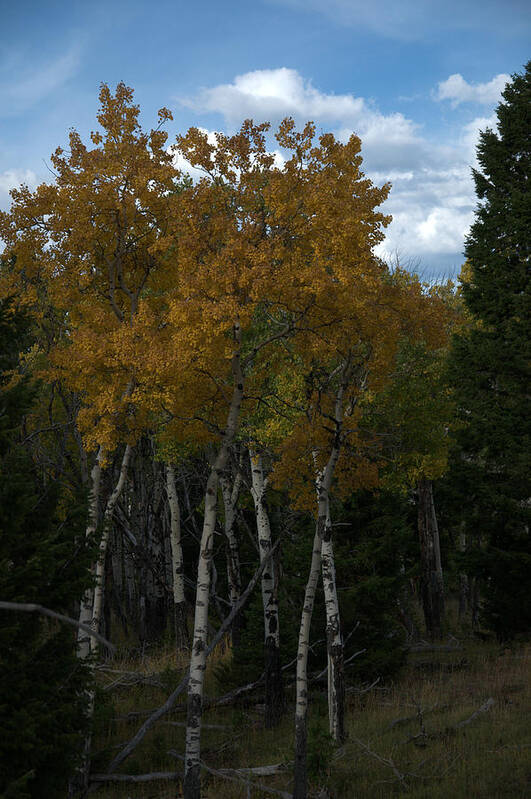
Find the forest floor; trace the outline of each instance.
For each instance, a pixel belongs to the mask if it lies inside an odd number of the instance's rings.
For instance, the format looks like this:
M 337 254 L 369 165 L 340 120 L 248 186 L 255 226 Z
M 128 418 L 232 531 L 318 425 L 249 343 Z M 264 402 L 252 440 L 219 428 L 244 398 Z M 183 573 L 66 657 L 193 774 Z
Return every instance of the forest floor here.
M 348 694 L 347 743 L 335 749 L 327 734 L 326 694 L 321 690 L 312 691 L 310 702 L 309 743 L 309 796 L 334 799 L 404 797 L 412 799 L 457 799 L 531 796 L 531 645 L 502 648 L 494 642 L 462 637 L 452 651 L 430 650 L 411 652 L 399 676 L 387 684 L 378 683 L 369 690 L 352 688 Z M 251 695 L 237 705 L 207 710 L 203 716 L 202 759 L 213 770 L 255 767 L 283 763 L 287 768 L 272 776 L 204 773 L 204 799 L 259 799 L 289 793 L 292 787 L 293 698 L 291 689 L 288 713 L 279 727 L 266 731 L 259 697 Z M 134 734 L 150 710 L 160 707 L 179 681 L 184 669 L 171 651 L 165 650 L 133 660 L 115 660 L 99 670 L 97 726 L 93 742 L 93 773 L 104 773 L 110 760 Z M 182 762 L 169 752 L 184 753 L 185 694 L 173 710 L 156 724 L 118 771 L 131 775 L 159 772 L 182 772 Z M 181 795 L 180 784 L 168 779 L 139 783 L 93 784 L 95 798 L 172 799 Z M 230 658 L 230 650 L 214 652 L 207 669 L 206 692 L 210 699 L 221 693 L 215 681 L 214 666 Z M 259 783 L 270 791 L 255 786 Z

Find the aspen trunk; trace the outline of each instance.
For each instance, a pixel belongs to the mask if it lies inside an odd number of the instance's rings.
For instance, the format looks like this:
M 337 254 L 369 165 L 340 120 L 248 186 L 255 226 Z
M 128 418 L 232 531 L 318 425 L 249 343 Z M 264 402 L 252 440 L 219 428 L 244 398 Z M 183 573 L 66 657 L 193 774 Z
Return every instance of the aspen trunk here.
M 469 599 L 469 585 L 467 573 L 461 572 L 459 575 L 459 620 L 463 619 L 468 609 Z M 459 535 L 459 551 L 463 554 L 466 550 L 466 532 L 462 529 Z
M 236 507 L 242 480 L 239 472 L 235 477 L 232 487 L 226 475 L 221 476 L 220 481 L 224 506 L 224 529 L 226 540 L 227 577 L 231 607 L 235 606 L 238 602 L 241 594 L 241 576 L 238 541 L 236 536 L 235 527 Z M 237 645 L 239 641 L 240 622 L 238 615 L 233 622 L 231 633 L 233 645 Z
M 108 500 L 104 514 L 102 539 L 100 542 L 98 560 L 95 567 L 96 583 L 93 594 L 84 596 L 79 619 L 97 631 L 101 616 L 103 596 L 105 564 L 110 523 L 115 506 L 124 485 L 132 450 L 128 444 L 123 456 L 119 479 L 115 488 Z M 87 537 L 93 535 L 97 528 L 99 498 L 101 482 L 101 464 L 105 454 L 100 446 L 91 474 L 92 485 L 89 506 L 89 520 L 86 531 Z M 89 732 L 85 738 L 80 767 L 71 780 L 69 786 L 69 795 L 85 794 L 88 788 L 88 783 L 90 763 L 91 733 Z M 97 652 L 97 643 L 95 638 L 88 636 L 88 641 L 83 637 L 78 636 L 78 657 L 83 660 Z M 93 718 L 94 710 L 95 692 L 93 688 L 87 692 L 87 714 L 89 719 Z
M 311 622 L 317 586 L 321 569 L 322 530 L 325 523 L 325 516 L 320 516 L 317 523 L 313 544 L 311 566 L 305 592 L 299 635 L 297 655 L 296 686 L 295 739 L 294 786 L 293 799 L 306 799 L 307 795 L 307 721 L 308 699 L 308 679 L 307 672 Z
M 96 459 L 91 471 L 91 487 L 89 499 L 88 516 L 88 521 L 86 531 L 86 537 L 88 541 L 97 531 L 101 483 L 101 464 L 103 457 L 103 452 L 100 446 L 97 454 Z M 92 621 L 93 601 L 93 589 L 87 589 L 82 599 L 79 616 L 79 621 L 89 627 Z M 79 628 L 77 637 L 78 643 L 78 657 L 83 660 L 89 657 L 90 651 L 90 637 Z
M 132 453 L 132 447 L 127 443 L 122 460 L 119 477 L 115 487 L 107 502 L 104 516 L 102 537 L 100 542 L 98 558 L 95 571 L 96 577 L 96 582 L 94 590 L 94 599 L 91 625 L 93 629 L 98 630 L 102 611 L 104 591 L 104 575 L 107 547 L 112 518 L 116 504 L 122 492 L 126 480 Z M 97 642 L 95 638 L 91 638 L 90 645 L 90 652 L 94 654 L 97 650 Z
M 266 563 L 261 580 L 262 597 L 264 620 L 265 689 L 265 726 L 270 728 L 278 724 L 284 712 L 284 700 L 280 650 L 279 616 L 278 609 L 278 588 L 273 560 L 271 556 L 272 541 L 270 523 L 264 501 L 266 487 L 261 456 L 249 450 L 252 480 L 252 493 L 255 509 L 260 558 L 260 563 Z
M 227 464 L 229 453 L 237 428 L 244 387 L 244 380 L 240 355 L 241 337 L 240 325 L 236 323 L 233 330 L 236 347 L 232 359 L 233 392 L 223 439 L 209 475 L 206 488 L 204 517 L 199 556 L 195 609 L 193 642 L 191 654 L 187 709 L 185 767 L 183 788 L 184 799 L 200 799 L 200 744 L 204 675 L 206 664 L 206 655 L 208 624 L 208 611 L 210 587 L 210 576 L 214 533 L 216 521 L 219 480 Z
M 438 528 L 433 498 L 433 490 L 432 481 L 422 477 L 418 483 L 418 525 L 420 545 L 421 568 L 420 591 L 427 633 L 431 639 L 441 638 L 444 615 L 444 589 Z
M 308 686 L 307 669 L 310 629 L 316 590 L 321 566 L 323 541 L 329 515 L 329 494 L 334 472 L 339 456 L 342 443 L 343 413 L 343 399 L 350 377 L 350 361 L 343 364 L 341 382 L 336 395 L 334 423 L 335 429 L 330 455 L 326 465 L 317 479 L 318 503 L 318 513 L 312 553 L 312 559 L 301 618 L 297 656 L 296 687 L 294 783 L 293 799 L 307 799 L 307 728 Z
M 328 664 L 328 694 L 329 728 L 330 734 L 337 743 L 343 743 L 345 739 L 345 728 L 344 724 L 345 708 L 344 654 L 337 589 L 335 565 L 332 540 L 332 529 L 329 506 L 329 497 L 327 492 L 326 499 L 326 514 L 323 535 L 321 562 L 326 614 L 326 629 Z
M 166 468 L 166 483 L 168 499 L 170 510 L 170 534 L 172 565 L 174 622 L 176 647 L 178 651 L 189 649 L 189 639 L 186 615 L 186 606 L 184 588 L 183 556 L 181 542 L 181 524 L 180 509 L 176 487 L 174 467 L 167 463 Z

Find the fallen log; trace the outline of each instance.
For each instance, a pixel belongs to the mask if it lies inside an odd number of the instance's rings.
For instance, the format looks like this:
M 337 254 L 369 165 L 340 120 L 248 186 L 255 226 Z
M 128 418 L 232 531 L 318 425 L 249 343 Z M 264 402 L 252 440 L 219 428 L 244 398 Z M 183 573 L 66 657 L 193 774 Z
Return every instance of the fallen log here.
M 176 780 L 182 778 L 182 774 L 177 772 L 155 772 L 138 775 L 118 774 L 91 774 L 88 780 L 92 783 L 116 782 L 117 783 L 143 783 L 160 780 Z
M 249 791 L 251 788 L 282 797 L 282 799 L 292 799 L 292 793 L 272 788 L 261 783 L 254 782 L 245 777 L 244 774 L 251 772 L 256 775 L 258 769 L 267 769 L 272 768 L 276 769 L 282 764 L 278 764 L 274 766 L 257 767 L 256 769 L 226 769 L 218 770 L 206 765 L 204 762 L 200 761 L 200 767 L 209 773 L 227 780 L 248 786 Z M 183 756 L 179 754 L 174 750 L 168 750 L 168 753 L 181 760 L 185 760 Z M 278 769 L 277 771 L 269 773 L 279 773 Z

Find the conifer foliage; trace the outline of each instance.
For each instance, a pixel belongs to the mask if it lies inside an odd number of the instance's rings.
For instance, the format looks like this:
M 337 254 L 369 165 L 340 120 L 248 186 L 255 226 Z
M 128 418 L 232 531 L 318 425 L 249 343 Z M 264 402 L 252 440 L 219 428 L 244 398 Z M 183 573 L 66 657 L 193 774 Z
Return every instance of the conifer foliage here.
M 35 389 L 26 380 L 15 380 L 12 371 L 16 364 L 19 351 L 29 339 L 28 321 L 14 311 L 13 303 L 4 301 L 0 306 L 0 536 L 0 596 L 3 601 L 37 603 L 62 613 L 69 613 L 90 579 L 84 537 L 78 538 L 85 515 L 85 503 L 69 500 L 67 513 L 59 482 L 50 479 L 44 484 L 41 471 L 24 446 L 22 424 L 35 399 Z M 75 635 L 72 630 L 35 614 L 0 611 L 0 796 L 18 798 L 65 797 L 69 778 L 75 766 L 86 721 L 84 691 L 88 673 L 75 656 Z
M 488 587 L 484 618 L 500 638 L 511 637 L 530 628 L 531 623 L 526 596 L 531 560 L 531 543 L 529 537 L 529 410 L 530 272 L 531 247 L 530 243 L 531 201 L 528 184 L 531 171 L 531 65 L 529 61 L 523 74 L 516 74 L 503 93 L 504 101 L 497 107 L 498 129 L 481 132 L 477 153 L 479 167 L 474 174 L 477 195 L 480 201 L 466 246 L 467 263 L 463 275 L 463 295 L 467 307 L 477 322 L 469 334 L 455 339 L 451 364 L 463 425 L 460 437 L 463 459 L 475 489 L 468 500 L 480 505 L 479 514 L 483 536 L 475 562 Z

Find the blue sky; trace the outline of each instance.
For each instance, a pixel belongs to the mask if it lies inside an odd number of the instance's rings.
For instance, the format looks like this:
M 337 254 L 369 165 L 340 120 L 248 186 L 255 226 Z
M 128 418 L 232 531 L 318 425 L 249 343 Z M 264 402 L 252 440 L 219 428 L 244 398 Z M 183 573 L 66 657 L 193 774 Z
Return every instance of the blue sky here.
M 474 214 L 475 196 L 469 168 L 474 162 L 477 131 L 495 123 L 493 111 L 507 79 L 530 59 L 531 10 L 524 0 L 317 0 L 199 1 L 185 3 L 178 0 L 84 2 L 57 0 L 0 0 L 0 208 L 9 207 L 9 189 L 24 180 L 31 186 L 53 178 L 47 168 L 51 151 L 65 143 L 69 127 L 76 127 L 84 137 L 95 126 L 100 82 L 114 86 L 120 79 L 134 88 L 146 128 L 155 123 L 157 108 L 170 106 L 176 119 L 169 128 L 170 138 L 193 124 L 209 130 L 233 131 L 246 116 L 274 123 L 289 114 L 299 122 L 314 119 L 318 130 L 331 130 L 343 138 L 354 132 L 361 136 L 365 171 L 378 184 L 390 179 L 394 186 L 384 209 L 394 217 L 381 253 L 411 263 L 428 275 L 453 275 L 462 262 L 463 239 Z

